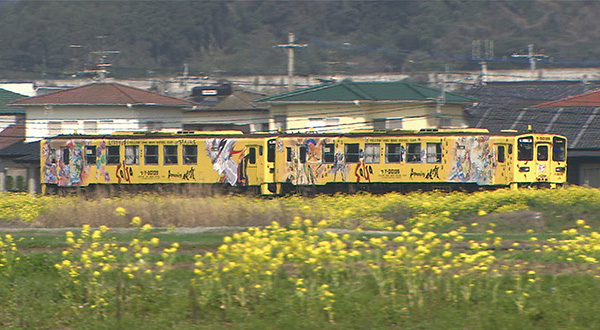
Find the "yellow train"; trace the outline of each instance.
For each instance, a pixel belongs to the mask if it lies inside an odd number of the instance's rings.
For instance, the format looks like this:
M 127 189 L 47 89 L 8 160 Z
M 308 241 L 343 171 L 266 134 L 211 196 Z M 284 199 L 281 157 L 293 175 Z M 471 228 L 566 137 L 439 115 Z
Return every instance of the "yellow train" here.
M 340 134 L 245 134 L 235 131 L 207 132 L 200 131 L 162 132 L 120 132 L 109 135 L 63 135 L 43 140 L 41 144 L 41 181 L 44 193 L 73 190 L 89 187 L 105 187 L 131 190 L 188 184 L 225 187 L 267 195 L 276 195 L 299 192 L 407 191 L 417 189 L 469 190 L 494 187 L 544 186 L 553 187 L 566 183 L 566 140 L 564 136 L 545 133 L 505 131 L 494 135 L 483 129 L 429 129 L 418 131 L 396 130 L 362 131 Z

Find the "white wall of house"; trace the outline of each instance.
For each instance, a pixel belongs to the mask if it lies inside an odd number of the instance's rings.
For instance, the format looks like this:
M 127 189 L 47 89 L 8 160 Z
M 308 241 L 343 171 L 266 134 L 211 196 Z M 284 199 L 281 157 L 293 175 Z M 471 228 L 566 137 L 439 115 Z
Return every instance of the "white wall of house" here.
M 249 110 L 201 110 L 199 111 L 192 111 L 184 112 L 183 124 L 192 124 L 215 125 L 224 124 L 249 125 L 252 132 L 257 131 L 262 131 L 263 127 L 268 127 L 269 117 L 269 113 L 266 111 L 255 110 L 257 111 Z
M 7 128 L 9 126 L 13 124 L 17 123 L 18 119 L 23 117 L 23 115 L 18 116 L 16 115 L 0 115 L 0 132 Z
M 113 106 L 28 106 L 26 112 L 26 142 L 39 140 L 45 137 L 63 134 L 79 133 L 84 134 L 108 134 L 118 131 L 167 130 L 176 130 L 182 128 L 183 113 L 181 109 L 176 107 L 144 106 L 136 106 L 116 105 Z
M 413 103 L 371 102 L 360 101 L 351 103 L 316 103 L 288 104 L 272 104 L 270 113 L 269 130 L 276 130 L 282 125 L 281 120 L 286 119 L 285 130 L 289 132 L 297 132 L 316 131 L 345 132 L 358 129 L 370 129 L 383 127 L 374 127 L 374 122 L 383 120 L 386 128 L 419 129 L 443 126 L 462 127 L 467 126 L 464 116 L 464 111 L 461 105 L 445 105 L 441 107 L 439 114 L 435 104 Z

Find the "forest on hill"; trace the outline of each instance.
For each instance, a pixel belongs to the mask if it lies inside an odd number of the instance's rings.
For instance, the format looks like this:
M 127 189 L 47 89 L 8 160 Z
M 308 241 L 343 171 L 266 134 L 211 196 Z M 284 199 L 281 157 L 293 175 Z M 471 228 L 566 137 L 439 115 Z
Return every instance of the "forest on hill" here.
M 529 43 L 534 45 L 533 51 L 547 67 L 597 65 L 600 53 L 599 34 L 600 2 L 542 0 L 520 1 L 276 1 L 40 1 L 3 1 L 0 12 L 0 78 L 7 79 L 69 76 L 83 70 L 96 68 L 97 63 L 111 64 L 110 73 L 117 77 L 144 77 L 167 74 L 182 74 L 186 66 L 190 75 L 241 74 L 284 74 L 288 71 L 286 50 L 275 46 L 287 43 L 290 31 L 296 34 L 296 43 L 309 45 L 295 52 L 297 74 L 331 74 L 342 72 L 350 74 L 450 69 L 454 70 L 477 69 L 479 59 L 490 60 L 489 68 L 527 67 L 527 58 L 510 56 L 527 54 Z M 484 42 L 474 44 L 474 40 L 493 40 L 493 50 Z

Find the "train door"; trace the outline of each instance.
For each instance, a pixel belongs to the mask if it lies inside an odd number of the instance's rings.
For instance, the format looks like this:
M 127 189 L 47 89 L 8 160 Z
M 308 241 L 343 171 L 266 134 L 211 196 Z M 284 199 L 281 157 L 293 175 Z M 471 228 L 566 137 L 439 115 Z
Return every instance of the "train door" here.
M 509 162 L 510 160 L 508 152 L 508 144 L 495 144 L 496 162 L 496 168 L 495 183 L 500 184 L 508 184 L 512 178 L 509 178 L 510 174 L 510 168 Z
M 260 185 L 264 180 L 264 150 L 263 146 L 259 145 L 247 145 L 247 152 L 244 161 L 245 173 L 242 175 L 246 176 L 246 185 L 253 185 L 251 186 Z
M 535 177 L 536 181 L 549 181 L 550 175 L 551 164 L 550 163 L 550 156 L 551 144 L 546 142 L 536 143 L 536 164 L 535 173 L 536 173 Z

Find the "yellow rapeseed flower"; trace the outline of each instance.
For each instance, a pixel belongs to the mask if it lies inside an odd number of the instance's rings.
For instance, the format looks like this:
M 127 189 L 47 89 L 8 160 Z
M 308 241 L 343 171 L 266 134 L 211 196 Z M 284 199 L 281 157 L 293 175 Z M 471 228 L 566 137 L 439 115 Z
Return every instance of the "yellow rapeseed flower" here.
M 115 210 L 118 215 L 121 216 L 126 216 L 126 210 L 122 207 L 117 207 Z
M 130 225 L 137 227 L 139 227 L 141 224 L 141 218 L 138 216 L 134 216 L 136 217 L 133 217 L 130 223 Z

